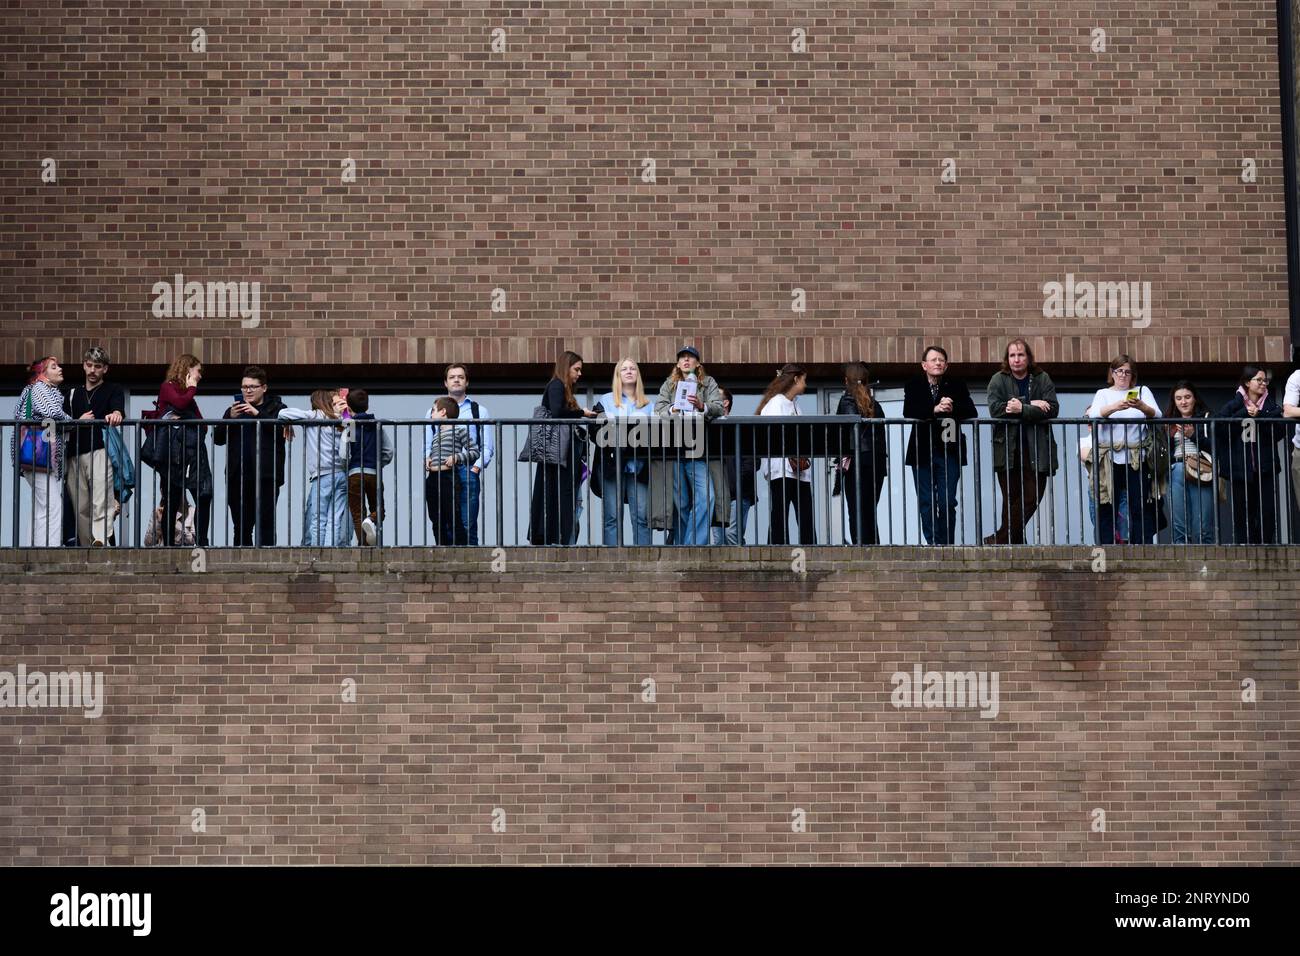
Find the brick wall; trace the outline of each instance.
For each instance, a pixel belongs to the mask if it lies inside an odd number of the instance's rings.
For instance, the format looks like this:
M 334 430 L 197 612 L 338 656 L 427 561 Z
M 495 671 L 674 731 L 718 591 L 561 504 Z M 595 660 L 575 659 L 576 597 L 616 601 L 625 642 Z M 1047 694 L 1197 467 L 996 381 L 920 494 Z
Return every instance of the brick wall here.
M 516 549 L 500 554 L 427 551 L 239 553 L 211 550 L 198 574 L 189 553 L 0 553 L 0 668 L 102 670 L 107 684 L 103 716 L 0 709 L 0 861 L 49 863 L 764 862 L 1300 863 L 1300 694 L 1297 689 L 1300 554 L 1282 549 L 1111 549 L 1106 572 L 1093 573 L 1089 549 L 1021 549 L 1009 563 L 982 551 L 808 549 L 804 573 L 793 573 L 786 549 L 693 551 Z M 922 669 L 999 672 L 1000 713 L 987 720 L 973 710 L 895 709 L 891 674 Z M 191 831 L 194 809 L 206 811 L 206 833 Z M 1255 680 L 1257 700 L 1242 702 L 1243 679 Z M 792 832 L 793 810 L 806 811 L 806 831 Z M 356 681 L 356 702 L 341 699 L 345 679 Z M 1095 809 L 1105 810 L 1105 832 L 1092 830 Z M 492 832 L 495 809 L 504 810 L 505 832 Z M 655 701 L 643 700 L 645 679 L 655 680 Z
M 852 357 L 912 365 L 923 340 L 943 340 L 959 363 L 996 360 L 1009 334 L 1029 334 L 1044 362 L 1101 362 L 1120 349 L 1165 365 L 1287 359 L 1285 239 L 1275 4 L 1271 0 L 1157 5 L 1110 2 L 741 2 L 650 0 L 640 3 L 354 2 L 46 3 L 0 10 L 6 96 L 0 104 L 0 213 L 6 257 L 0 265 L 0 363 L 24 363 L 40 352 L 76 356 L 91 339 L 106 344 L 118 363 L 158 366 L 191 349 L 212 365 L 440 364 L 454 357 L 480 365 L 547 366 L 566 345 L 601 363 L 630 351 L 643 361 L 667 361 L 684 338 L 697 341 L 713 363 L 837 362 Z M 1151 326 L 1135 330 L 1129 318 L 1043 319 L 1043 286 L 1070 273 L 1081 279 L 1152 282 Z M 188 280 L 261 282 L 259 326 L 245 329 L 237 318 L 155 318 L 153 286 L 180 273 Z M 808 312 L 791 313 L 792 288 L 807 290 Z M 807 53 L 791 52 L 793 29 L 807 30 Z M 944 158 L 956 160 L 957 182 L 939 181 Z M 192 30 L 206 29 L 207 52 L 191 52 Z M 57 181 L 41 182 L 42 159 L 57 161 Z M 493 28 L 506 29 L 506 51 L 490 51 Z M 1255 160 L 1258 181 L 1242 183 L 1242 159 Z M 506 312 L 491 312 L 489 294 L 505 289 Z M 641 181 L 644 158 L 657 161 L 656 183 Z M 1106 52 L 1091 51 L 1093 28 L 1106 30 Z M 356 160 L 356 182 L 343 182 L 341 163 Z

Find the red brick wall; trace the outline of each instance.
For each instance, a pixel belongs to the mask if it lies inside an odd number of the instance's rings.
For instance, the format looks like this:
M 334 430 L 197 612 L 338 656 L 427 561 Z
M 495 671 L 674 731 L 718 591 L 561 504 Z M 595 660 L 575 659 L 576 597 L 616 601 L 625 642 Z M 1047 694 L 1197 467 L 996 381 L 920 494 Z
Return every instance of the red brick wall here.
M 188 349 L 212 364 L 469 363 L 548 364 L 565 345 L 600 363 L 627 353 L 666 362 L 683 339 L 695 340 L 716 363 L 836 362 L 851 357 L 912 364 L 923 340 L 943 340 L 958 362 L 996 360 L 1008 335 L 1027 333 L 1045 362 L 1100 362 L 1123 347 L 1147 363 L 1228 362 L 1287 358 L 1285 247 L 1275 4 L 1269 0 L 1162 5 L 1097 2 L 716 3 L 693 0 L 598 3 L 393 2 L 152 4 L 25 2 L 0 10 L 6 95 L 0 106 L 4 262 L 0 263 L 0 363 L 25 362 L 46 351 L 77 355 L 90 339 L 105 343 L 119 363 L 161 365 Z M 1044 319 L 1042 284 L 1065 277 L 1153 283 L 1152 325 L 1136 330 L 1128 319 Z M 244 330 L 237 319 L 154 318 L 152 285 L 180 272 L 190 279 L 262 282 L 261 325 Z M 807 290 L 808 313 L 791 313 L 791 288 Z M 792 29 L 807 30 L 808 53 L 790 52 Z M 193 28 L 207 29 L 207 53 L 189 51 Z M 657 160 L 657 183 L 639 180 L 643 157 Z M 490 52 L 490 31 L 506 28 L 507 52 Z M 39 181 L 44 157 L 57 160 L 57 183 Z M 492 288 L 507 290 L 507 312 L 489 310 Z M 940 183 L 942 159 L 956 160 L 957 183 Z M 1106 53 L 1090 50 L 1092 28 L 1107 30 Z M 1256 160 L 1258 182 L 1241 182 L 1242 159 Z M 356 159 L 357 182 L 341 182 L 343 158 Z
M 208 552 L 205 573 L 193 573 L 190 554 L 1 553 L 0 668 L 102 670 L 107 702 L 99 720 L 59 712 L 0 710 L 0 861 L 52 863 L 759 862 L 1300 863 L 1297 553 L 1278 549 L 1110 550 L 1107 571 L 1094 574 L 1088 549 L 1023 549 L 1009 569 L 976 552 L 808 549 L 805 573 L 793 573 L 785 549 L 670 552 L 510 550 L 494 572 L 491 552 Z M 969 710 L 894 709 L 890 675 L 914 666 L 1000 672 L 1000 714 L 990 721 Z M 206 833 L 191 832 L 193 809 L 206 811 Z M 791 832 L 794 809 L 806 810 L 806 833 Z M 1242 679 L 1256 681 L 1257 701 L 1242 702 Z M 345 678 L 356 680 L 356 703 L 340 699 Z M 505 833 L 491 830 L 494 808 L 505 810 Z M 656 701 L 642 700 L 643 679 L 656 680 Z M 1094 809 L 1105 810 L 1105 832 L 1092 830 Z

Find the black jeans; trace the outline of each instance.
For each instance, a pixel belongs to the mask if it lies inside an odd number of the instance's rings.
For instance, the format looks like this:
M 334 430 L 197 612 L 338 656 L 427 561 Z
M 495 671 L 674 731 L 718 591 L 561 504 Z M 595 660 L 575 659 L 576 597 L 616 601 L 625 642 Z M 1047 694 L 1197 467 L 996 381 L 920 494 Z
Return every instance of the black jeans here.
M 437 545 L 467 546 L 468 542 L 468 533 L 462 519 L 457 492 L 456 473 L 455 468 L 442 471 L 427 473 L 425 480 L 425 497 L 427 510 Z
M 1234 540 L 1238 544 L 1276 544 L 1280 540 L 1277 516 L 1278 474 L 1257 472 L 1247 480 L 1231 482 Z
M 788 512 L 791 505 L 795 506 L 798 529 L 799 544 L 816 544 L 811 483 L 789 477 L 771 480 L 769 484 L 770 500 L 770 544 L 788 544 L 787 524 Z
M 274 546 L 276 542 L 276 509 L 280 488 L 272 484 L 263 483 L 259 493 L 256 477 L 250 474 L 240 482 L 227 483 L 228 505 L 234 528 L 234 543 L 238 546 L 248 546 L 252 544 L 256 525 L 257 546 Z
M 530 509 L 529 542 L 536 546 L 568 544 L 574 531 L 576 504 L 581 464 L 573 468 L 550 464 L 538 464 L 535 477 Z
M 864 460 L 862 469 L 851 469 L 842 476 L 841 491 L 847 504 L 849 520 L 847 537 L 856 545 L 874 545 L 879 543 L 877 523 L 877 507 L 886 477 L 886 470 L 874 468 L 874 463 Z

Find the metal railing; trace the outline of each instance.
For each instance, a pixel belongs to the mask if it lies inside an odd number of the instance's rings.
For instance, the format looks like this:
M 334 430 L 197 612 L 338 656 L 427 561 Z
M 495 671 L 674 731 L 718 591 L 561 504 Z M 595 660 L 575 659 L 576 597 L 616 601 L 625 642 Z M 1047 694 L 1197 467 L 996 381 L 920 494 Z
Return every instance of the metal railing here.
M 130 420 L 112 429 L 121 440 L 103 448 L 108 425 L 86 421 L 47 424 L 42 434 L 64 448 L 64 477 L 55 470 L 22 474 L 12 448 L 20 428 L 42 423 L 0 420 L 0 440 L 12 450 L 8 468 L 0 468 L 0 547 L 113 546 L 247 547 L 380 545 L 385 547 L 680 544 L 1087 545 L 1126 543 L 1211 544 L 1293 543 L 1297 541 L 1295 422 L 1281 419 L 1110 420 L 1059 419 L 1040 425 L 985 419 L 964 422 L 861 419 L 846 416 L 740 417 L 711 421 L 631 417 L 612 419 L 359 420 Z M 1190 425 L 1200 451 L 1209 453 L 1204 469 L 1188 468 L 1165 425 Z M 440 452 L 467 456 L 490 429 L 496 456 L 481 469 Z

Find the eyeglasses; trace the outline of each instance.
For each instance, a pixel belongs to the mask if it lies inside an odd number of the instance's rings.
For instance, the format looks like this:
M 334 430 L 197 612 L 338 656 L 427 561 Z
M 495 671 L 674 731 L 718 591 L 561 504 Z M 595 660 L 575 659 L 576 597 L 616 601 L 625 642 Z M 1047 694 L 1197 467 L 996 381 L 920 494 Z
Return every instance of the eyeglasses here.
M 266 386 L 260 384 L 251 386 L 247 385 L 241 385 L 240 388 L 241 391 L 255 391 L 261 388 L 263 388 Z
M 1112 369 L 1112 374 L 1116 376 L 1123 375 L 1131 375 L 1133 374 L 1131 369 Z

